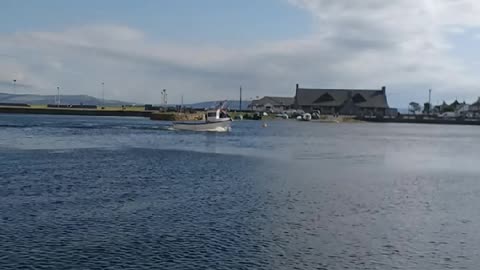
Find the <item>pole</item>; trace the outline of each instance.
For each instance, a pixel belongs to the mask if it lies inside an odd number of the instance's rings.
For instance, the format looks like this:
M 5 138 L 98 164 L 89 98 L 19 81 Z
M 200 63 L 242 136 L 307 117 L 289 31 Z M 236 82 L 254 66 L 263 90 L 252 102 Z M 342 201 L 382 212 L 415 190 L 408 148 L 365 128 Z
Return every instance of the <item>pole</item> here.
M 16 81 L 18 80 L 14 79 L 13 82 L 13 93 L 16 94 Z
M 430 114 L 431 106 L 432 108 L 431 99 L 431 95 L 432 89 L 429 89 L 429 99 L 428 104 L 429 102 L 429 107 L 428 114 Z
M 61 103 L 60 96 L 60 87 L 57 86 L 57 105 L 58 107 Z
M 105 106 L 105 95 L 104 86 L 104 82 L 102 82 L 102 106 Z
M 165 91 L 167 90 L 163 89 L 161 93 L 162 97 L 162 98 L 161 102 L 162 106 L 165 106 Z
M 181 96 L 181 109 L 180 107 L 182 113 L 183 111 L 184 104 L 183 93 Z
M 240 95 L 239 106 L 239 110 L 242 111 L 242 86 L 240 86 Z

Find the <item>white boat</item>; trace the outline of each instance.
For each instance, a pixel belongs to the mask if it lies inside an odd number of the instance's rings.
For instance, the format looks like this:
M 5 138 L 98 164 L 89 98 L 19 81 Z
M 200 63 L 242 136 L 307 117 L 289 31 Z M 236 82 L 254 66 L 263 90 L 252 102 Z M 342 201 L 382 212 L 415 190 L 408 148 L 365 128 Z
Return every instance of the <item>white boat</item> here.
M 306 113 L 302 115 L 297 117 L 297 120 L 302 121 L 311 121 L 312 119 L 312 115 L 308 113 Z
M 198 131 L 223 132 L 227 132 L 231 130 L 231 125 L 232 119 L 228 116 L 226 112 L 221 109 L 219 109 L 212 111 L 207 111 L 206 115 L 204 120 L 196 121 L 183 121 L 173 122 L 173 127 L 175 130 Z
M 312 115 L 309 113 L 305 113 L 303 116 L 303 120 L 306 121 L 311 121 L 312 119 Z

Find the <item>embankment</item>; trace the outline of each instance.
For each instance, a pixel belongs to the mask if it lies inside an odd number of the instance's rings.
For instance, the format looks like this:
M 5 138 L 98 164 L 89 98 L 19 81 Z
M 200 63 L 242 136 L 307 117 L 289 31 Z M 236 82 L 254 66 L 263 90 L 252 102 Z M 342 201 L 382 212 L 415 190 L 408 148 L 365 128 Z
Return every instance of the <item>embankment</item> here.
M 203 115 L 200 113 L 169 113 L 165 113 L 155 112 L 150 114 L 150 119 L 152 120 L 165 121 L 186 121 L 199 120 L 203 119 Z
M 112 110 L 90 109 L 85 109 L 63 108 L 42 108 L 20 107 L 0 107 L 0 113 L 21 114 L 38 114 L 61 115 L 73 115 L 96 116 L 117 116 L 140 117 L 149 117 L 153 113 L 150 111 L 144 111 L 122 110 Z

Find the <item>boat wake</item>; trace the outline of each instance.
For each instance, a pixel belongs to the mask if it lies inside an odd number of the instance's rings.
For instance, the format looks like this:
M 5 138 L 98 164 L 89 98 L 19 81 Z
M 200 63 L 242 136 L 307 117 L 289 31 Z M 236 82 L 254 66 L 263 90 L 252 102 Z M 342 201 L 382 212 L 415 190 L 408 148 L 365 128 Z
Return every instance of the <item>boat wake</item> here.
M 187 130 L 180 128 L 176 128 L 173 126 L 169 127 L 168 126 L 167 130 L 174 131 L 187 131 L 204 132 L 231 132 L 232 130 L 232 128 L 230 127 L 217 127 L 209 129 L 197 130 Z
M 208 130 L 206 131 L 211 132 L 230 132 L 232 130 L 231 127 L 216 127 L 216 128 Z

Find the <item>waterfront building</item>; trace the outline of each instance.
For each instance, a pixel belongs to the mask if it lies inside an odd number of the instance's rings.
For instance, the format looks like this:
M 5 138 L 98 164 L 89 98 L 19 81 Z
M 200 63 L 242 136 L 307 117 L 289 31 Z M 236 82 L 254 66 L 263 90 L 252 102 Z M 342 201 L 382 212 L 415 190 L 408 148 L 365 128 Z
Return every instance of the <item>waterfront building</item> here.
M 469 111 L 473 117 L 480 117 L 480 96 L 477 101 L 473 103 L 469 106 Z
M 458 116 L 458 117 L 466 115 L 470 110 L 470 106 L 464 102 L 461 103 L 456 100 L 450 104 L 447 104 L 445 101 L 440 105 L 435 106 L 432 113 L 437 114 L 452 113 L 452 115 Z
M 469 118 L 473 116 L 470 112 L 470 105 L 469 105 L 464 102 L 456 106 L 455 113 L 456 116 L 459 117 L 469 117 Z
M 453 111 L 449 105 L 444 101 L 443 102 L 441 105 L 434 106 L 433 111 L 434 114 L 441 114 L 445 112 L 451 112 Z
M 292 97 L 278 97 L 266 96 L 260 99 L 254 100 L 253 100 L 249 106 L 250 109 L 254 111 L 261 112 L 269 112 L 273 113 L 282 112 L 288 110 L 292 108 L 294 102 L 294 98 Z
M 300 88 L 297 83 L 294 104 L 295 109 L 300 109 L 306 112 L 318 111 L 322 114 L 360 115 L 387 115 L 390 111 L 386 95 L 386 87 L 376 90 L 348 89 L 320 89 Z

